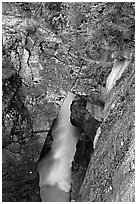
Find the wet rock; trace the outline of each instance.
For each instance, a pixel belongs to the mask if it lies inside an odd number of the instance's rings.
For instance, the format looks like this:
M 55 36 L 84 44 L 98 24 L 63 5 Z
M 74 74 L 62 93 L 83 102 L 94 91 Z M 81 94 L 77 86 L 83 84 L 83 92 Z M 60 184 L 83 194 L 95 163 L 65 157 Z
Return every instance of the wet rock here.
M 83 97 L 76 96 L 71 105 L 71 114 L 70 118 L 72 125 L 73 125 L 81 129 L 82 131 L 82 126 L 85 116 L 88 112 L 86 109 L 86 103 L 87 103 L 86 99 L 82 98 Z
M 86 175 L 82 184 L 77 201 L 88 202 L 86 201 L 95 202 L 109 202 L 130 201 L 130 202 L 134 200 L 134 171 L 130 170 L 129 166 L 134 163 L 134 99 L 134 65 L 132 62 L 128 67 L 124 74 L 119 81 L 119 82 L 111 92 L 105 104 L 105 117 L 104 121 L 101 126 L 101 133 L 98 140 L 97 145 L 91 157 L 89 165 L 87 169 Z M 113 110 L 111 107 L 112 103 L 115 103 L 115 106 L 113 106 Z M 123 96 L 121 102 L 121 96 L 125 95 Z
M 76 97 L 72 103 L 71 108 L 71 115 L 70 119 L 72 124 L 73 125 L 79 128 L 84 135 L 85 137 L 85 141 L 89 136 L 89 140 L 92 142 L 93 142 L 95 134 L 97 128 L 100 123 L 99 121 L 94 118 L 86 108 L 87 102 L 88 101 L 84 98 L 80 97 Z
M 135 84 L 131 82 L 133 78 L 132 72 L 134 63 L 132 59 L 130 66 L 116 83 L 109 95 L 106 95 L 105 90 L 106 80 L 113 66 L 113 62 L 116 58 L 122 60 L 125 58 L 130 60 L 134 54 L 134 13 L 129 8 L 129 14 L 132 20 L 123 22 L 122 25 L 115 25 L 121 37 L 120 49 L 117 49 L 114 33 L 110 37 L 114 38 L 114 42 L 109 46 L 105 41 L 99 50 L 93 45 L 96 50 L 92 51 L 92 43 L 87 43 L 92 36 L 92 34 L 85 23 L 85 27 L 78 21 L 81 21 L 79 17 L 75 20 L 76 15 L 70 10 L 70 27 L 63 29 L 61 26 L 60 32 L 57 28 L 61 25 L 63 15 L 55 12 L 60 12 L 60 9 L 52 8 L 49 12 L 44 4 L 38 4 L 38 9 L 30 9 L 28 2 L 24 8 L 24 3 L 4 3 L 2 24 L 3 32 L 3 101 L 3 150 L 4 154 L 3 159 L 3 201 L 12 202 L 40 202 L 38 182 L 38 177 L 36 168 L 40 153 L 44 144 L 45 151 L 43 155 L 50 151 L 50 147 L 52 139 L 49 130 L 53 121 L 56 117 L 68 90 L 70 90 L 74 93 L 82 96 L 82 101 L 76 102 L 72 110 L 72 123 L 81 129 L 81 138 L 78 143 L 73 168 L 75 173 L 72 191 L 74 200 L 87 201 L 134 201 L 134 154 L 131 150 L 134 146 L 132 142 L 134 133 L 133 122 L 134 117 L 133 110 Z M 93 118 L 97 119 L 101 118 L 101 114 L 97 107 L 98 102 L 103 108 L 105 102 L 104 116 L 104 120 L 101 126 L 101 131 L 93 153 L 93 136 L 91 133 L 90 123 L 96 126 L 96 122 Z M 80 27 L 88 30 L 88 35 L 76 36 L 76 33 L 81 35 L 76 26 L 76 20 Z M 91 108 L 87 110 L 87 102 L 94 104 Z M 126 11 L 127 4 L 122 4 L 123 11 Z M 52 24 L 52 31 L 48 23 L 48 19 Z M 99 3 L 96 8 L 106 5 Z M 132 24 L 129 30 L 126 23 L 130 24 Z M 69 30 L 74 26 L 77 30 Z M 102 45 L 102 37 L 99 41 Z M 71 21 L 73 21 L 73 26 L 71 27 Z M 84 177 L 86 170 L 87 172 L 85 178 Z M 45 145 L 44 141 L 47 136 Z M 37 4 L 33 5 L 36 8 Z
M 101 105 L 104 103 L 94 103 L 87 101 L 87 105 L 86 108 L 96 120 L 101 121 L 103 120 L 104 115 L 103 111 L 104 107 L 104 105 Z
M 97 128 L 99 127 L 100 123 L 100 122 L 95 119 L 86 108 L 87 102 L 87 100 L 86 99 L 82 97 L 76 96 L 71 106 L 71 115 L 70 119 L 72 124 L 77 127 L 81 130 L 81 137 L 78 142 L 76 148 L 76 152 L 74 157 L 74 161 L 72 163 L 72 182 L 71 195 L 71 199 L 74 200 L 77 198 L 80 188 L 81 185 L 83 181 L 90 159 L 93 152 L 93 143 Z

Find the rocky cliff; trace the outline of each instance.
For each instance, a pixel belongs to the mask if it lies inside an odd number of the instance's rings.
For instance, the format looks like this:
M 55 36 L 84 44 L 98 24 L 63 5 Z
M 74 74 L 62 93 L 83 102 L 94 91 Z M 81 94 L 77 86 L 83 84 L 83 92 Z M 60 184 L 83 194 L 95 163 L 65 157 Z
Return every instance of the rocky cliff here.
M 3 150 L 2 160 L 3 164 L 3 202 L 37 202 L 41 201 L 39 190 L 39 179 L 37 169 L 39 159 L 47 154 L 50 150 L 53 139 L 51 133 L 59 111 L 61 106 L 69 91 L 73 92 L 76 96 L 71 106 L 71 115 L 70 119 L 72 124 L 80 129 L 81 135 L 77 144 L 77 148 L 72 165 L 72 183 L 70 197 L 71 201 L 92 201 L 96 202 L 100 201 L 104 202 L 111 201 L 115 202 L 120 201 L 135 201 L 135 176 L 134 115 L 135 109 L 134 105 L 135 97 L 134 42 L 135 38 L 134 33 L 134 3 L 128 3 L 124 2 L 118 3 L 60 3 L 53 2 L 41 3 L 2 3 L 2 87 L 3 95 L 2 102 L 3 136 L 2 138 Z
M 72 189 L 71 196 L 73 201 L 88 202 L 88 201 L 95 202 L 124 202 L 128 201 L 132 202 L 135 201 L 135 185 L 134 187 L 135 177 L 134 173 L 135 169 L 135 146 L 134 129 L 135 125 L 134 120 L 135 120 L 134 113 L 134 96 L 135 81 L 134 74 L 134 64 L 135 63 L 131 62 L 128 67 L 123 74 L 121 78 L 117 81 L 116 85 L 110 92 L 106 100 L 104 108 L 104 116 L 103 121 L 99 123 L 93 121 L 93 119 L 90 119 L 90 124 L 87 124 L 86 129 L 83 128 L 84 141 L 80 140 L 77 146 L 77 151 L 74 160 L 72 172 L 73 178 Z M 74 112 L 75 107 L 73 104 L 72 109 L 73 107 L 72 116 L 73 120 L 77 119 L 80 112 L 80 108 L 78 107 L 76 112 Z M 86 115 L 82 122 L 77 120 L 77 124 L 73 124 L 80 127 L 84 126 L 84 122 L 86 121 Z M 98 127 L 99 126 L 98 130 L 95 134 L 93 129 Z M 88 135 L 88 140 L 84 137 Z M 76 101 L 80 105 L 80 101 Z M 93 139 L 93 137 L 95 137 L 93 145 Z M 82 116 L 79 117 L 82 119 Z

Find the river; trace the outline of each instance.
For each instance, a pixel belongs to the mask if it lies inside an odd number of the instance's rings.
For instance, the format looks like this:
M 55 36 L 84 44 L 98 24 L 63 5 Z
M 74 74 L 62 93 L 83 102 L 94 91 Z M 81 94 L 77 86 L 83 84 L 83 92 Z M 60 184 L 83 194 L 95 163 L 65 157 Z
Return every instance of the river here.
M 72 163 L 76 150 L 76 145 L 78 140 L 79 134 L 79 132 L 77 128 L 73 126 L 70 122 L 70 106 L 75 96 L 75 95 L 70 92 L 68 92 L 68 94 L 59 112 L 58 118 L 56 123 L 52 131 L 53 139 L 52 148 L 51 146 L 51 151 L 48 156 L 44 158 L 39 162 L 38 167 L 40 182 L 39 180 L 40 191 L 42 202 L 69 202 L 69 195 L 71 184 L 71 169 Z

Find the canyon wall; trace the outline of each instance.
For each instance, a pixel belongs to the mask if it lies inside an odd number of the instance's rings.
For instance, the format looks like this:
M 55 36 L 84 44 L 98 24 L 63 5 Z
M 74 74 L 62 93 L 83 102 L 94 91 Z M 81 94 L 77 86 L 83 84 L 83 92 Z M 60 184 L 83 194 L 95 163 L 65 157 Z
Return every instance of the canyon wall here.
M 50 152 L 53 140 L 52 133 L 53 128 L 60 109 L 69 90 L 76 95 L 72 103 L 70 120 L 73 125 L 78 127 L 81 133 L 72 165 L 72 183 L 70 197 L 72 201 L 134 201 L 134 181 L 135 183 L 134 174 L 134 136 L 134 115 L 135 109 L 134 105 L 135 77 L 134 63 L 135 59 L 135 17 L 135 6 L 133 2 L 107 2 L 96 3 L 90 2 L 72 3 L 54 2 L 38 3 L 4 2 L 2 5 L 2 89 L 3 93 L 2 100 L 2 148 L 2 162 L 3 172 L 2 170 L 3 193 L 2 198 L 4 202 L 41 202 L 40 198 L 39 177 L 37 169 L 38 163 L 42 157 Z M 112 87 L 107 85 L 111 82 L 111 75 L 114 76 L 113 80 L 115 82 Z M 128 66 L 122 67 L 125 61 L 129 62 Z M 122 65 L 116 65 L 117 62 Z
M 104 117 L 102 122 L 100 125 L 100 130 L 95 137 L 96 142 L 94 145 L 94 151 L 93 149 L 93 145 L 88 142 L 88 146 L 85 145 L 85 150 L 82 151 L 82 147 L 79 145 L 77 145 L 77 155 L 79 156 L 75 156 L 74 166 L 72 170 L 73 179 L 71 196 L 73 201 L 86 202 L 131 202 L 135 201 L 135 137 L 134 139 L 135 132 L 134 99 L 135 99 L 134 90 L 135 87 L 134 62 L 130 62 L 127 68 L 121 77 L 116 83 L 116 86 L 113 87 L 108 96 L 105 103 L 104 110 Z M 90 123 L 86 128 L 84 134 L 90 131 L 89 135 L 88 140 L 91 141 L 93 136 L 92 135 L 91 127 L 93 123 L 92 119 Z M 78 107 L 76 112 L 72 111 L 73 120 L 78 118 L 77 114 L 80 113 L 80 109 Z M 84 165 L 88 158 L 90 161 L 88 165 L 84 169 Z M 77 125 L 81 126 L 80 120 Z M 76 109 L 76 108 L 73 104 L 73 109 Z M 80 101 L 76 101 L 80 105 Z M 84 145 L 84 141 L 82 144 Z M 87 156 L 88 153 L 89 158 Z

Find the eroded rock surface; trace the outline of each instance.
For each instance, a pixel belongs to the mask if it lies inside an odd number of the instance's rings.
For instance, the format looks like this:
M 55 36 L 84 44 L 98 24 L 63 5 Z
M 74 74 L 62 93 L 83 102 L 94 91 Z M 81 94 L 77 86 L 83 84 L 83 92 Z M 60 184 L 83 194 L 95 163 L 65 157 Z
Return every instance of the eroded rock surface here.
M 68 50 L 62 42 L 53 32 L 42 24 L 26 15 L 25 13 L 22 14 L 17 4 L 4 3 L 3 6 L 3 85 L 3 201 L 21 202 L 36 201 L 40 201 L 38 175 L 37 170 L 37 165 L 43 145 L 47 136 L 49 130 L 53 121 L 57 116 L 59 110 L 69 90 L 74 82 L 77 73 L 79 69 L 79 63 L 70 54 L 68 57 Z
M 71 200 L 76 200 L 79 191 L 85 175 L 86 174 L 86 170 L 88 166 L 91 156 L 94 150 L 93 149 L 93 143 L 97 128 L 100 126 L 101 122 L 95 119 L 91 114 L 86 108 L 87 102 L 87 100 L 81 96 L 81 97 L 76 96 L 71 106 L 71 115 L 70 120 L 73 125 L 79 128 L 79 129 L 81 133 L 81 137 L 78 141 L 76 148 L 77 148 L 72 165 L 72 181 L 71 196 Z
M 39 191 L 39 181 L 37 169 L 39 158 L 47 154 L 50 150 L 52 142 L 52 125 L 65 98 L 69 90 L 77 95 L 72 104 L 71 111 L 71 121 L 73 125 L 79 127 L 81 132 L 81 137 L 77 144 L 77 148 L 72 167 L 72 178 L 71 199 L 77 201 L 134 201 L 134 98 L 134 44 L 135 38 L 134 23 L 134 17 L 135 7 L 133 2 L 122 2 L 116 3 L 109 2 L 103 3 L 83 2 L 79 3 L 43 2 L 38 3 L 4 2 L 2 5 L 2 44 L 2 64 L 3 98 L 2 104 L 3 134 L 3 202 L 37 202 L 41 201 Z M 106 82 L 116 60 L 121 61 L 129 60 L 129 64 L 108 94 L 106 87 Z M 96 135 L 96 143 L 93 142 L 95 135 Z M 100 125 L 97 136 L 96 131 Z
M 130 63 L 127 70 L 124 73 L 121 78 L 111 92 L 105 104 L 105 109 L 104 116 L 105 114 L 105 119 L 101 126 L 101 133 L 99 136 L 97 144 L 95 149 L 91 156 L 90 162 L 83 183 L 79 192 L 75 198 L 76 201 L 85 202 L 89 201 L 92 202 L 113 202 L 134 201 L 135 197 L 134 180 L 135 162 L 134 153 L 135 155 L 134 136 L 134 90 L 135 86 L 134 77 L 134 63 Z

